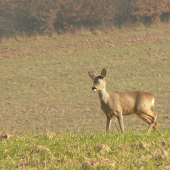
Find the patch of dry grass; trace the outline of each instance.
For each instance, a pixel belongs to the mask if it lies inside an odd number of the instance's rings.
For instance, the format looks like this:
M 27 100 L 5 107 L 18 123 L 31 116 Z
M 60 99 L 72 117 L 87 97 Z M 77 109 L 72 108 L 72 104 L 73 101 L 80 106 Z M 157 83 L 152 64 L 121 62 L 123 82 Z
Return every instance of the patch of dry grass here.
M 107 70 L 107 87 L 108 91 L 126 91 L 139 90 L 152 93 L 156 99 L 154 111 L 158 114 L 158 119 L 159 127 L 163 129 L 170 129 L 169 105 L 170 99 L 170 93 L 169 86 L 170 82 L 169 75 L 170 62 L 169 57 L 170 53 L 169 42 L 170 37 L 169 28 L 155 28 L 152 30 L 145 30 L 126 32 L 120 32 L 119 34 L 99 35 L 93 35 L 93 37 L 80 36 L 60 39 L 56 40 L 52 39 L 32 42 L 24 42 L 13 44 L 0 44 L 1 57 L 0 68 L 1 85 L 0 92 L 0 108 L 1 112 L 0 117 L 0 128 L 4 127 L 5 131 L 13 134 L 23 132 L 34 132 L 39 133 L 49 131 L 61 133 L 75 132 L 80 133 L 89 131 L 92 132 L 105 132 L 105 127 L 106 117 L 100 109 L 98 95 L 91 90 L 92 83 L 88 76 L 87 72 L 93 70 L 98 74 L 104 66 Z M 141 120 L 135 115 L 124 117 L 125 126 L 125 130 L 139 130 L 146 129 L 146 123 Z M 112 129 L 117 129 L 117 120 L 115 119 Z

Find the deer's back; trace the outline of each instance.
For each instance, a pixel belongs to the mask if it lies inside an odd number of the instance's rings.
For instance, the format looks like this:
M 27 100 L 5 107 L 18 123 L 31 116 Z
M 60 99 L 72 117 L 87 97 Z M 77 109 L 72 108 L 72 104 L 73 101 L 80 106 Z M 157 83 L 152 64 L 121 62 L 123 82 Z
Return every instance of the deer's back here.
M 132 91 L 134 92 L 130 92 L 114 93 L 110 93 L 110 104 L 109 104 L 114 111 L 118 110 L 122 111 L 124 115 L 132 114 L 133 113 L 137 112 L 143 109 L 143 110 L 150 109 L 153 105 L 154 96 L 152 94 L 144 92 L 136 91 Z

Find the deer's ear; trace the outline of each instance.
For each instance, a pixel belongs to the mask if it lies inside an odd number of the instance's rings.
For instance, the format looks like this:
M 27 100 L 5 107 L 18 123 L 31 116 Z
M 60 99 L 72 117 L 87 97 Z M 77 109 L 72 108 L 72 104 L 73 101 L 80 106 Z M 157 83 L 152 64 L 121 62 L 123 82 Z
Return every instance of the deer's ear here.
M 106 69 L 104 67 L 101 72 L 101 76 L 103 79 L 106 75 Z
M 94 80 L 96 76 L 93 72 L 88 72 L 89 76 L 92 80 Z

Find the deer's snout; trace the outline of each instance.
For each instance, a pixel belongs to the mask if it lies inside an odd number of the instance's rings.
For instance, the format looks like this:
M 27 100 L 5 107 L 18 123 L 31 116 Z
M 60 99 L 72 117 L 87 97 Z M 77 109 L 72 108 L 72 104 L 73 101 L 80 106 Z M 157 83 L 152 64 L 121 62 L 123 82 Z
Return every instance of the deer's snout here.
M 96 91 L 97 89 L 97 88 L 93 86 L 92 89 L 92 90 Z

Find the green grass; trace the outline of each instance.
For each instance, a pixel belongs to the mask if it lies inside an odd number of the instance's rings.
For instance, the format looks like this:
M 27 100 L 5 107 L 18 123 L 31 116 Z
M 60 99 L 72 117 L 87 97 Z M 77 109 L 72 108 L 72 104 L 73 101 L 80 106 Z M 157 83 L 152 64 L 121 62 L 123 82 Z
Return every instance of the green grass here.
M 0 51 L 3 57 L 0 57 L 0 130 L 1 134 L 0 147 L 0 169 L 95 169 L 166 169 L 170 168 L 169 160 L 170 126 L 170 110 L 169 106 L 170 100 L 170 91 L 169 87 L 170 81 L 169 75 L 170 61 L 170 46 L 168 28 L 167 29 L 166 40 L 160 29 L 148 30 L 148 34 L 156 35 L 151 37 L 153 41 L 149 44 L 147 37 L 142 34 L 147 34 L 147 31 L 124 32 L 116 34 L 107 35 L 110 39 L 108 44 L 106 35 L 95 35 L 91 36 L 89 41 L 89 36 L 71 37 L 59 40 L 53 40 L 28 42 L 24 42 L 13 44 L 4 44 L 0 45 Z M 107 70 L 107 90 L 119 92 L 128 91 L 139 90 L 152 93 L 155 97 L 155 105 L 154 112 L 158 114 L 159 132 L 152 131 L 149 135 L 146 131 L 149 126 L 135 115 L 124 117 L 125 129 L 125 135 L 119 133 L 117 120 L 115 119 L 112 124 L 110 133 L 105 134 L 106 117 L 101 110 L 97 93 L 91 91 L 92 82 L 88 75 L 88 71 L 94 70 L 96 74 L 99 74 L 104 66 Z M 114 35 L 118 37 L 117 42 L 120 37 L 120 45 L 111 46 L 114 41 L 111 41 Z M 131 44 L 134 35 L 139 37 L 139 42 Z M 3 138 L 4 131 L 12 136 L 7 140 Z M 51 44 L 56 41 L 62 41 L 62 44 Z M 131 45 L 126 45 L 128 39 Z M 88 44 L 96 46 L 90 48 Z M 98 40 L 92 41 L 94 37 Z M 163 36 L 162 41 L 160 39 L 161 35 Z M 82 43 L 86 46 L 81 47 Z M 143 35 L 144 39 L 140 41 Z
M 43 135 L 27 134 L 22 134 L 15 136 L 11 136 L 8 140 L 2 139 L 0 142 L 0 168 L 3 169 L 46 169 L 92 169 L 94 168 L 101 169 L 164 169 L 169 168 L 170 164 L 168 160 L 170 152 L 169 148 L 170 132 L 166 131 L 153 132 L 149 134 L 145 132 L 141 131 L 141 133 L 127 132 L 123 135 L 117 132 L 107 133 L 109 134 L 101 133 L 89 133 L 79 134 L 75 133 L 65 134 L 56 134 L 49 132 Z

